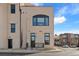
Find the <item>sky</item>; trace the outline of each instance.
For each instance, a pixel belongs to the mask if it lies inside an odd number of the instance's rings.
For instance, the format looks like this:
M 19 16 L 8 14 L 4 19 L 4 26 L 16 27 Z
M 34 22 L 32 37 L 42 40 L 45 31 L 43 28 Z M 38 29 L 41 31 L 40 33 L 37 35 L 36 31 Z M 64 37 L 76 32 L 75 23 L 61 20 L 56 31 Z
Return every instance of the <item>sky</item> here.
M 55 34 L 68 33 L 75 33 L 79 34 L 79 3 L 37 3 L 33 5 L 40 6 L 51 6 L 54 10 L 54 32 Z

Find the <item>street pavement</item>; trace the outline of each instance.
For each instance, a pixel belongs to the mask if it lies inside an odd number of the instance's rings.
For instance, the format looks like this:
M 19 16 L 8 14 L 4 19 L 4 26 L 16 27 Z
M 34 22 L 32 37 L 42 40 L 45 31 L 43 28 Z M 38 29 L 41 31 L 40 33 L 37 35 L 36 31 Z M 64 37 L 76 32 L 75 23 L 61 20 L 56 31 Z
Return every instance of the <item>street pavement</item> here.
M 79 56 L 79 48 L 62 48 L 62 51 L 53 51 L 49 52 L 51 51 L 45 52 L 44 52 L 33 54 L 28 54 L 28 56 Z
M 57 47 L 59 48 L 56 47 L 55 51 L 54 49 L 50 50 L 45 50 L 41 51 L 35 50 L 0 50 L 0 56 L 79 56 L 79 48 L 63 48 L 59 47 L 61 48 Z
M 40 51 L 33 49 L 34 50 L 29 49 L 25 50 L 27 49 L 0 49 L 0 56 L 22 56 L 30 54 L 39 53 Z

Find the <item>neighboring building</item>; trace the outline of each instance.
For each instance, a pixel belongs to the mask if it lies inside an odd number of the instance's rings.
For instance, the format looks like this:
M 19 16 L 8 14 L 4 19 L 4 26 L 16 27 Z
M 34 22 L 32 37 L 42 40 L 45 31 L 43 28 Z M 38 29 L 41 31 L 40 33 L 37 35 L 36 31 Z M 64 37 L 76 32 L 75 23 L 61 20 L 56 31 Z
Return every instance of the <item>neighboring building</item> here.
M 62 42 L 62 46 L 67 45 L 70 47 L 77 47 L 79 44 L 79 34 L 67 33 L 63 33 L 65 34 L 60 34 L 60 38 Z
M 55 35 L 54 38 L 54 45 L 57 46 L 62 46 L 60 37 L 58 36 L 60 35 Z
M 70 38 L 72 38 L 71 41 L 71 46 L 76 45 L 78 48 L 79 46 L 79 34 L 72 34 L 74 35 Z
M 54 46 L 54 17 L 53 8 L 51 7 L 44 7 L 34 6 L 31 4 L 9 4 L 5 3 L 3 4 L 4 3 L 0 4 L 0 49 L 3 48 L 1 49 L 6 49 L 10 48 L 14 49 L 25 48 L 53 48 Z

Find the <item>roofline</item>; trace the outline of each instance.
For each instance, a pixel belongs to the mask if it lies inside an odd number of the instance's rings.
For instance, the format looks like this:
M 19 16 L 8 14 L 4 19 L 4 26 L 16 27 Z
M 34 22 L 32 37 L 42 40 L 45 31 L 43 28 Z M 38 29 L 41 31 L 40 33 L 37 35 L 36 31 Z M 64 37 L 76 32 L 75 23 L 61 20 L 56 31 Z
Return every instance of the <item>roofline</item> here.
M 49 7 L 54 8 L 51 6 L 19 6 L 22 7 Z

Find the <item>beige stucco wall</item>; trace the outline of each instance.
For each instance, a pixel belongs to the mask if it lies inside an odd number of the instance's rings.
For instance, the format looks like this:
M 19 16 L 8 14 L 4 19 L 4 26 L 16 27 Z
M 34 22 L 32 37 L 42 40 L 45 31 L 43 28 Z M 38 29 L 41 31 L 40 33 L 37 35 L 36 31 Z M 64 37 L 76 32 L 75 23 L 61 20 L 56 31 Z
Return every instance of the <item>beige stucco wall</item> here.
M 7 41 L 8 37 L 8 29 L 7 24 L 8 26 L 8 20 L 7 22 L 8 18 L 8 16 L 7 18 L 8 14 L 7 10 L 8 12 L 7 4 L 4 4 L 0 3 L 0 48 L 7 48 L 7 43 L 8 39 Z
M 54 45 L 54 39 L 53 41 L 54 35 L 54 24 L 53 9 L 50 7 L 34 7 L 30 6 L 32 7 L 21 7 L 22 11 L 21 20 L 22 20 L 21 22 L 22 24 L 21 25 L 22 29 L 21 27 L 22 33 L 22 37 L 23 41 L 22 48 L 26 48 L 26 42 L 30 43 L 29 44 L 29 48 L 31 43 L 30 42 L 30 33 L 31 33 L 35 32 L 37 37 L 36 40 L 35 44 L 36 43 L 44 43 L 44 33 L 50 33 L 50 45 L 46 45 L 43 47 L 47 47 L 45 48 L 50 47 L 52 48 Z M 19 4 L 16 4 L 16 10 L 15 14 L 11 14 L 10 4 L 0 4 L 0 48 L 4 48 L 7 49 L 8 47 L 8 39 L 12 39 L 12 43 L 13 49 L 17 49 L 20 48 L 20 17 L 19 8 Z M 49 26 L 32 26 L 32 18 L 34 15 L 38 15 L 39 14 L 44 14 L 49 16 Z M 15 23 L 16 25 L 16 32 L 15 33 L 11 33 L 11 23 Z M 40 32 L 41 31 L 43 32 Z
M 50 45 L 45 45 L 46 49 L 47 47 L 51 47 L 51 49 L 54 45 L 54 39 L 53 41 L 54 33 L 54 22 L 53 13 L 53 9 L 50 7 L 24 7 L 20 8 L 22 9 L 22 24 L 23 38 L 23 48 L 27 47 L 26 46 L 26 42 L 30 43 L 29 44 L 29 48 L 31 43 L 30 42 L 30 33 L 31 33 L 35 32 L 37 37 L 36 39 L 36 43 L 44 43 L 44 33 L 50 33 Z M 39 15 L 37 14 L 42 14 L 50 16 L 49 17 L 49 26 L 32 26 L 32 17 L 35 15 Z M 39 32 L 42 31 L 41 33 Z
M 16 4 L 16 14 L 11 14 L 10 9 L 10 4 L 4 3 L 0 3 L 0 48 L 7 49 L 8 47 L 8 39 L 12 39 L 13 43 L 12 41 L 13 49 L 18 48 L 20 48 L 20 31 L 19 27 L 20 29 L 20 25 L 19 22 L 20 24 L 19 19 L 20 18 L 19 14 L 20 16 L 19 11 L 19 4 Z M 16 23 L 16 32 L 15 33 L 11 33 L 11 23 Z
M 19 8 L 19 4 L 15 4 L 16 6 L 15 11 L 16 9 L 15 14 L 11 14 L 11 7 L 9 3 L 8 6 L 8 39 L 12 39 L 13 43 L 12 41 L 13 49 L 17 49 L 20 48 L 20 17 Z M 16 29 L 15 33 L 11 33 L 11 23 L 15 23 L 16 25 Z

